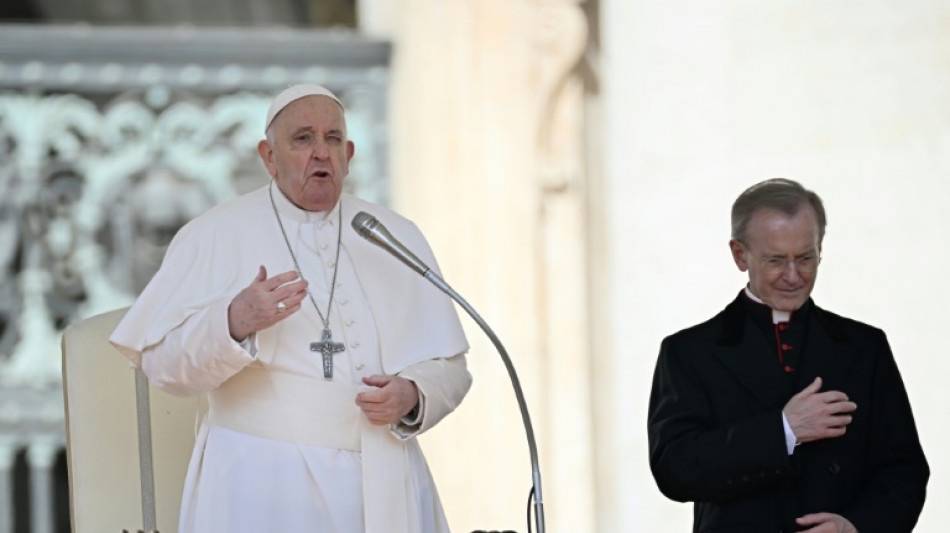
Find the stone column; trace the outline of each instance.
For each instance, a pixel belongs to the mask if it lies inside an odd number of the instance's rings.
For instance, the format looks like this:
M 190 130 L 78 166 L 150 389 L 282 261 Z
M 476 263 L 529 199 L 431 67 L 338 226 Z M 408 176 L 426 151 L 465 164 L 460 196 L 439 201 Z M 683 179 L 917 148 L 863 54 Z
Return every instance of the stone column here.
M 27 458 L 30 474 L 30 500 L 32 529 L 33 533 L 52 533 L 54 526 L 53 490 L 52 479 L 52 470 L 58 448 L 55 443 L 45 440 L 37 440 L 29 445 L 27 451 Z
M 56 460 L 56 453 L 58 449 L 55 443 L 44 440 L 37 440 L 28 446 L 26 456 L 27 462 L 30 466 L 30 518 L 33 525 L 33 533 L 53 533 L 53 464 Z
M 13 471 L 16 454 L 15 444 L 8 439 L 3 439 L 0 443 L 0 531 L 13 531 L 14 524 L 13 477 Z
M 535 222 L 535 279 L 537 294 L 538 340 L 544 386 L 542 397 L 543 428 L 540 433 L 547 444 L 545 497 L 550 503 L 551 531 L 594 531 L 593 498 L 592 420 L 595 414 L 591 408 L 591 361 L 599 355 L 592 350 L 589 304 L 588 272 L 591 267 L 587 220 L 587 207 L 585 87 L 579 71 L 588 43 L 588 26 L 580 1 L 534 0 L 529 30 L 531 37 L 532 62 L 537 77 L 530 88 L 536 99 L 533 173 L 539 194 Z
M 587 278 L 586 215 L 583 89 L 575 70 L 586 48 L 586 21 L 578 1 L 566 0 L 402 0 L 394 32 L 392 116 L 393 198 L 395 207 L 418 223 L 431 241 L 447 281 L 479 311 L 505 345 L 521 378 L 538 440 L 547 531 L 593 531 L 589 339 Z M 525 434 L 511 385 L 494 348 L 472 321 L 463 316 L 470 342 L 469 366 L 475 378 L 473 389 L 459 410 L 422 439 L 453 530 L 494 529 L 525 530 L 525 505 L 532 478 Z

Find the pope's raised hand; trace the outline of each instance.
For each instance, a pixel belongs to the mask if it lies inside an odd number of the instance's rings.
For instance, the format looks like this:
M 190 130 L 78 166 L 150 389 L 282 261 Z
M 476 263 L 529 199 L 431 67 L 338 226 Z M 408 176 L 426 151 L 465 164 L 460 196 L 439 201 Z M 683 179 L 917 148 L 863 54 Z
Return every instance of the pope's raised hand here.
M 302 300 L 307 296 L 307 282 L 301 278 L 296 271 L 289 271 L 267 278 L 266 268 L 262 265 L 251 283 L 235 296 L 228 308 L 228 324 L 231 337 L 240 342 L 250 334 L 266 328 L 295 313 L 300 307 Z

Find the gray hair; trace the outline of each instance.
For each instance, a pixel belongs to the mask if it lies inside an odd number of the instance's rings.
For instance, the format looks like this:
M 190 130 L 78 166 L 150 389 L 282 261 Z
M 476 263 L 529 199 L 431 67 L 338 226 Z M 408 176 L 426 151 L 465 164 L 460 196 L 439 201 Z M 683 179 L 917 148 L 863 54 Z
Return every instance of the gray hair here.
M 783 178 L 775 178 L 760 182 L 748 188 L 737 198 L 732 207 L 731 214 L 731 226 L 732 238 L 740 241 L 744 240 L 749 219 L 757 211 L 764 209 L 770 209 L 777 210 L 792 216 L 798 213 L 802 206 L 809 205 L 813 208 L 816 214 L 819 234 L 819 243 L 823 240 L 826 224 L 826 215 L 821 198 L 814 192 L 806 189 L 796 181 Z

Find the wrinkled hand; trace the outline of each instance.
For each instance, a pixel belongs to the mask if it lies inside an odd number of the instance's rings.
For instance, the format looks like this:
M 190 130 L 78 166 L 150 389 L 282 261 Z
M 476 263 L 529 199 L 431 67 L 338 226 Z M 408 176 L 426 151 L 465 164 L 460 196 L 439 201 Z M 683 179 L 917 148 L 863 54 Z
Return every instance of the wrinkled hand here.
M 828 438 L 840 437 L 845 434 L 847 425 L 852 421 L 851 413 L 856 410 L 856 404 L 849 401 L 847 395 L 839 391 L 818 392 L 823 384 L 820 376 L 804 389 L 790 399 L 783 410 L 790 427 L 799 443 L 803 443 Z
M 394 424 L 411 411 L 419 399 L 418 390 L 414 382 L 398 376 L 375 375 L 363 378 L 363 383 L 380 388 L 375 390 L 363 392 L 357 395 L 356 403 L 374 425 Z
M 849 520 L 839 515 L 832 513 L 812 513 L 796 519 L 796 522 L 801 526 L 814 526 L 802 531 L 801 533 L 859 533 Z
M 241 341 L 251 334 L 274 324 L 298 311 L 302 301 L 306 296 L 307 281 L 301 279 L 297 271 L 290 271 L 268 278 L 265 267 L 261 266 L 255 279 L 233 299 L 228 309 L 228 324 L 231 337 L 237 341 Z M 282 301 L 286 307 L 282 308 L 277 305 Z

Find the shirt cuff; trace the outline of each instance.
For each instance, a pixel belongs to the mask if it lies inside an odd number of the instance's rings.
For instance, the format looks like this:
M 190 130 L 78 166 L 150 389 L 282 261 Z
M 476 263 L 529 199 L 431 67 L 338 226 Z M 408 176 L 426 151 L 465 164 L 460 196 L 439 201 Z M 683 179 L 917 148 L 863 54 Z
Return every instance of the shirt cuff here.
M 418 391 L 418 398 L 416 406 L 399 421 L 406 426 L 413 427 L 419 425 L 423 419 L 424 411 L 424 397 L 420 391 Z
M 783 411 L 782 415 L 787 453 L 788 455 L 792 455 L 794 453 L 794 449 L 797 444 L 797 439 L 792 430 Z
M 251 332 L 245 339 L 238 343 L 242 349 L 244 349 L 252 358 L 256 359 L 258 351 L 256 332 Z

